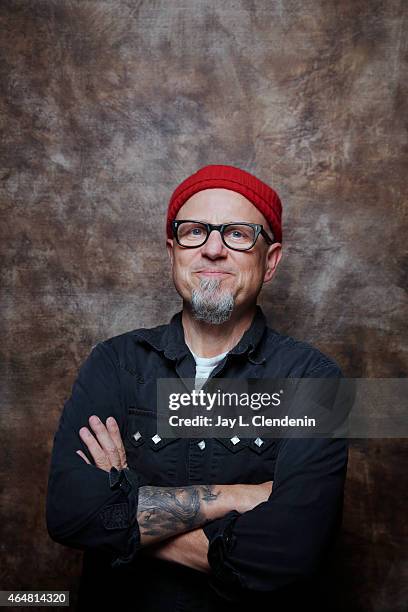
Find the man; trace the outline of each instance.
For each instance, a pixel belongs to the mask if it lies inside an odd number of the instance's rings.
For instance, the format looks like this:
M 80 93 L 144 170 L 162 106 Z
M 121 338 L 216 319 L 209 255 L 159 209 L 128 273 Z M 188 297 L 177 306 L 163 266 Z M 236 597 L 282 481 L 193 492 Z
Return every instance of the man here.
M 256 299 L 263 285 L 274 277 L 281 255 L 281 203 L 275 191 L 252 174 L 231 166 L 212 165 L 203 168 L 179 184 L 169 201 L 167 224 L 167 245 L 175 286 L 183 301 L 183 309 L 167 325 L 132 331 L 98 344 L 83 365 L 65 406 L 54 441 L 47 500 L 47 523 L 50 536 L 59 543 L 85 550 L 78 609 L 110 605 L 119 610 L 167 611 L 184 610 L 248 610 L 248 605 L 289 610 L 296 600 L 304 603 L 307 592 L 317 599 L 311 579 L 321 565 L 340 524 L 348 448 L 342 439 L 224 439 L 165 439 L 156 430 L 156 382 L 158 378 L 302 378 L 336 378 L 342 376 L 336 363 L 312 347 L 268 328 Z

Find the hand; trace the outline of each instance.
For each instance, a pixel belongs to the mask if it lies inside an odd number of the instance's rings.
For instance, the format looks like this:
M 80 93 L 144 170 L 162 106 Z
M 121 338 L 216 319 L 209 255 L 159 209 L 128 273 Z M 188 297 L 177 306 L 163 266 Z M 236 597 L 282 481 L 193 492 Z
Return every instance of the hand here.
M 86 445 L 95 462 L 96 467 L 108 472 L 113 466 L 119 470 L 127 467 L 127 461 L 125 451 L 121 437 L 119 428 L 116 421 L 113 417 L 109 417 L 106 422 L 106 427 L 96 415 L 92 415 L 89 419 L 89 423 L 96 436 L 96 440 L 87 427 L 81 428 L 79 432 L 80 438 Z M 92 464 L 81 450 L 76 450 L 77 454 L 87 463 Z
M 208 551 L 208 540 L 202 529 L 200 528 L 167 539 L 154 545 L 149 546 L 141 550 L 148 555 L 159 559 L 184 565 L 193 569 L 206 573 L 210 572 L 210 568 L 207 557 Z
M 256 485 L 248 484 L 243 484 L 233 485 L 234 489 L 234 496 L 236 505 L 235 508 L 238 512 L 243 513 L 248 511 L 263 502 L 267 501 L 272 491 L 273 481 L 268 481 Z

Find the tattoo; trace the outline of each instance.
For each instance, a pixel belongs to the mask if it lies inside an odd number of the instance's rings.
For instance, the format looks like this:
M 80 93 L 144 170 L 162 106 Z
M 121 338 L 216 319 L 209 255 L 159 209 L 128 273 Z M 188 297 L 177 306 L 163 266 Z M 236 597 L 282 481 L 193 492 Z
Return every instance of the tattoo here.
M 209 502 L 214 501 L 219 497 L 220 493 L 214 493 L 214 487 L 210 485 L 203 485 L 202 488 L 203 494 L 202 499 L 207 502 Z
M 195 485 L 184 487 L 168 487 L 142 486 L 139 490 L 139 500 L 137 512 L 137 518 L 139 526 L 142 544 L 152 539 L 157 540 L 162 539 L 197 528 L 207 522 L 205 506 L 217 500 L 222 492 L 215 492 L 215 487 L 211 485 Z

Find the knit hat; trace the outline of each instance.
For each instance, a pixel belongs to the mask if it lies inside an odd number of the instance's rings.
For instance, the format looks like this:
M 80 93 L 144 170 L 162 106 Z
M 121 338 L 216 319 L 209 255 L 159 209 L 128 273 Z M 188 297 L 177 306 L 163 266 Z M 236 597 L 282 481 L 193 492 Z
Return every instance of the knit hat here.
M 252 202 L 268 221 L 273 233 L 275 241 L 282 243 L 282 231 L 281 222 L 282 206 L 278 195 L 273 189 L 256 177 L 248 172 L 233 166 L 225 165 L 207 165 L 190 176 L 177 186 L 170 199 L 168 209 L 166 230 L 168 238 L 172 238 L 172 229 L 171 224 L 183 204 L 193 195 L 202 190 L 213 188 L 225 188 L 239 193 Z

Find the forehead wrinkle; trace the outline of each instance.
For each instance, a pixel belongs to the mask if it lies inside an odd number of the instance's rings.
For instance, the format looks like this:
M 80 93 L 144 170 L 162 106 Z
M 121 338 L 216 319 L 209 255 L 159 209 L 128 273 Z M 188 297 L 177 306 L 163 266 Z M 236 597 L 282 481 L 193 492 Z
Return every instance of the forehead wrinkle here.
M 241 207 L 243 206 L 247 209 L 245 211 L 239 210 L 235 213 L 231 209 L 231 201 L 227 202 L 213 202 L 209 205 L 202 202 L 195 201 L 190 203 L 189 199 L 179 210 L 176 216 L 176 220 L 193 220 L 208 223 L 220 224 L 225 223 L 235 223 L 239 222 L 250 223 L 262 223 L 264 227 L 268 227 L 268 222 L 262 213 L 257 209 L 255 205 L 248 201 L 242 202 L 234 201 L 234 208 L 236 207 L 235 204 Z M 209 217 L 204 218 L 201 216 L 205 209 Z M 194 208 L 198 208 L 197 212 L 191 211 L 191 204 L 195 205 Z M 207 209 L 211 207 L 212 209 L 211 214 Z M 223 208 L 229 208 L 230 210 L 223 211 Z M 223 215 L 228 215 L 227 221 Z M 234 213 L 234 217 L 230 216 Z
M 224 224 L 235 224 L 250 223 L 254 223 L 256 222 L 252 222 L 246 221 L 242 219 L 232 219 L 230 220 L 224 221 L 219 225 Z M 207 223 L 212 224 L 212 222 L 207 220 L 201 219 L 185 219 L 185 220 L 198 222 L 203 223 Z M 184 219 L 178 219 L 181 221 Z
M 264 228 L 269 234 L 270 230 L 269 223 L 265 217 L 253 203 L 241 194 L 232 190 L 220 188 L 202 190 L 192 195 L 181 207 L 176 215 L 176 220 L 190 219 L 213 224 L 219 225 L 227 223 L 234 223 L 240 222 L 262 224 Z M 210 216 L 212 220 L 204 221 L 202 217 L 205 213 L 207 220 Z M 224 220 L 226 215 L 231 221 Z M 186 211 L 193 209 L 193 212 Z

